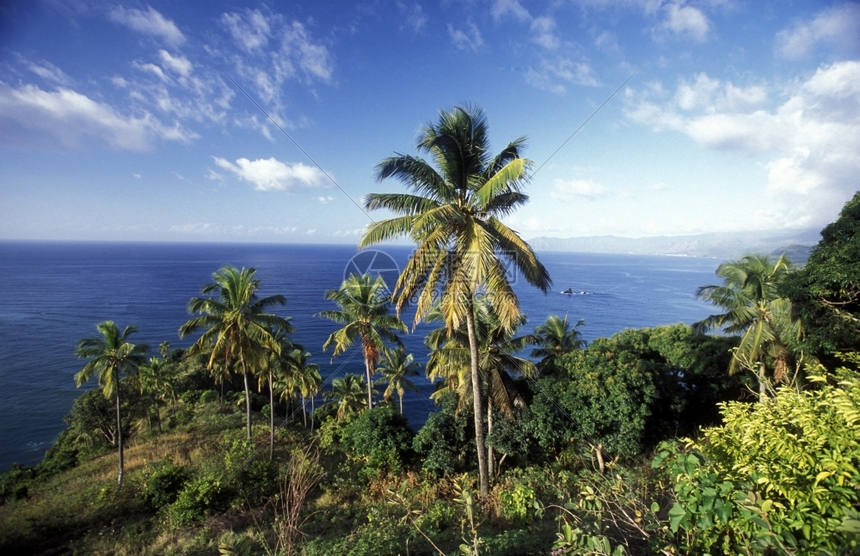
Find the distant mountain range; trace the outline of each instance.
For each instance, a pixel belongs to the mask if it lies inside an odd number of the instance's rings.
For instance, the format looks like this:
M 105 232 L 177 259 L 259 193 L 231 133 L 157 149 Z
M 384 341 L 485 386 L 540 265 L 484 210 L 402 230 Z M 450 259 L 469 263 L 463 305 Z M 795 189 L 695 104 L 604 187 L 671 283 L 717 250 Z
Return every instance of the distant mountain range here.
M 614 236 L 596 236 L 567 238 L 539 237 L 527 240 L 535 251 L 557 251 L 599 253 L 642 254 L 705 257 L 724 259 L 735 259 L 749 253 L 763 253 L 777 256 L 785 252 L 794 263 L 805 263 L 811 249 L 820 239 L 820 229 L 805 229 L 792 231 L 772 231 L 717 233 L 683 236 L 663 236 L 640 238 L 626 238 Z

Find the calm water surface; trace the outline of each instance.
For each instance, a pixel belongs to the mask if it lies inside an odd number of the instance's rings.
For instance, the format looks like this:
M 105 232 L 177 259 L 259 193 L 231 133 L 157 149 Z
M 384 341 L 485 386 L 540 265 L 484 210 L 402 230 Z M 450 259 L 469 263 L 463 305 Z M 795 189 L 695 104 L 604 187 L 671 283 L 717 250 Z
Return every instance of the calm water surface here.
M 0 403 L 4 409 L 0 422 L 0 473 L 13 463 L 36 464 L 64 427 L 62 420 L 79 394 L 72 377 L 85 364 L 73 355 L 78 339 L 96 335 L 96 323 L 112 319 L 121 327 L 134 323 L 140 328 L 131 341 L 150 344 L 154 350 L 165 339 L 174 347 L 187 347 L 195 338 L 178 339 L 177 329 L 188 319 L 186 304 L 223 264 L 256 268 L 262 295 L 285 294 L 289 304 L 277 313 L 293 317 L 294 340 L 313 353 L 325 379 L 348 372 L 363 373 L 362 359 L 345 354 L 334 361 L 320 350 L 323 342 L 337 326 L 313 314 L 335 307 L 324 299 L 325 290 L 339 287 L 347 264 L 357 252 L 354 246 L 209 244 L 0 242 Z M 553 292 L 545 295 L 512 275 L 523 309 L 530 319 L 523 332 L 529 332 L 550 314 L 567 315 L 574 321 L 584 319 L 583 335 L 587 341 L 629 328 L 649 327 L 679 322 L 692 323 L 711 313 L 711 307 L 695 299 L 696 287 L 713 283 L 717 260 L 676 257 L 558 253 L 540 253 L 540 257 L 554 281 Z M 421 394 L 408 393 L 404 400 L 411 423 L 419 425 L 434 408 L 428 398 L 433 386 L 421 378 Z M 404 341 L 420 362 L 427 361 L 422 335 L 428 329 L 421 327 Z M 401 269 L 411 250 L 405 247 L 384 247 Z M 574 295 L 559 294 L 570 287 Z

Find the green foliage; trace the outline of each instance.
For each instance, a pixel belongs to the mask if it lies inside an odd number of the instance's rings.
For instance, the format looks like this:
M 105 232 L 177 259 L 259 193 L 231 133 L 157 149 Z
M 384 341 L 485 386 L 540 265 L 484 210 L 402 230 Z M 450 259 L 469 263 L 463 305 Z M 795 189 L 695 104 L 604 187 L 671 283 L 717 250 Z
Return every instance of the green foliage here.
M 447 476 L 464 471 L 474 463 L 474 421 L 470 409 L 459 413 L 455 412 L 456 400 L 449 396 L 443 403 L 443 410 L 429 415 L 427 420 L 413 440 L 413 448 L 424 469 L 436 475 Z
M 202 520 L 213 512 L 220 512 L 226 510 L 230 505 L 233 493 L 226 485 L 225 478 L 222 474 L 214 473 L 208 473 L 197 477 L 185 485 L 178 495 L 176 499 L 168 508 L 168 514 L 173 524 L 181 526 L 191 524 Z
M 534 489 L 524 484 L 515 484 L 511 488 L 503 489 L 499 492 L 499 497 L 502 503 L 502 511 L 505 518 L 515 523 L 522 523 L 526 522 L 533 517 L 539 517 L 541 505 L 537 499 Z
M 37 477 L 35 470 L 29 467 L 23 467 L 15 464 L 6 472 L 0 475 L 0 504 L 4 503 L 8 500 L 18 500 L 27 498 L 32 481 Z
M 155 511 L 174 502 L 177 498 L 188 480 L 188 470 L 183 466 L 175 464 L 171 456 L 161 461 L 152 465 L 143 473 L 140 497 L 143 503 L 150 511 Z
M 362 476 L 369 478 L 376 476 L 379 472 L 388 473 L 399 473 L 410 456 L 414 433 L 409 429 L 407 419 L 388 406 L 378 406 L 362 413 L 344 428 L 341 442 L 346 452 L 351 459 L 359 464 Z
M 852 371 L 841 370 L 837 384 L 828 384 L 820 373 L 809 377 L 818 387 L 800 392 L 783 387 L 776 398 L 751 406 L 734 402 L 724 406 L 724 425 L 708 430 L 702 443 L 687 451 L 664 449 L 654 462 L 673 477 L 677 502 L 669 512 L 669 523 L 673 532 L 684 532 L 682 544 L 692 549 L 733 551 L 773 549 L 791 553 L 834 552 L 849 547 L 853 550 L 860 548 L 858 534 L 851 529 L 854 519 L 852 512 L 860 502 L 860 380 Z
M 799 271 L 788 276 L 781 288 L 782 293 L 789 297 L 806 324 L 805 336 L 803 344 L 808 351 L 820 357 L 831 356 L 836 352 L 860 350 L 860 251 L 860 191 L 844 207 L 839 218 L 821 232 L 822 239 L 813 249 L 805 266 Z

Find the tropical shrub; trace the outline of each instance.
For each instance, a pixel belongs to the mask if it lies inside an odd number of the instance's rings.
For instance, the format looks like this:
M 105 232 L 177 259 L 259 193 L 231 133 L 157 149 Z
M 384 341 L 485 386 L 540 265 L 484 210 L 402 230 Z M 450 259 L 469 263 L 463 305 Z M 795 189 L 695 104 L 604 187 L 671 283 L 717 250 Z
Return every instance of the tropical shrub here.
M 222 512 L 228 508 L 232 500 L 232 492 L 226 485 L 225 477 L 216 473 L 206 473 L 188 482 L 179 493 L 176 499 L 168 508 L 168 514 L 173 524 L 178 525 L 187 525 L 202 520 L 213 512 Z
M 412 446 L 424 470 L 439 476 L 449 476 L 469 469 L 475 461 L 473 413 L 468 409 L 459 413 L 455 411 L 456 401 L 449 395 L 443 402 L 442 410 L 429 415 L 425 423 L 415 436 Z
M 188 473 L 185 467 L 174 463 L 171 457 L 154 464 L 143 473 L 140 497 L 146 507 L 153 512 L 174 502 L 179 495 L 188 479 Z
M 679 542 L 689 550 L 733 552 L 777 550 L 783 553 L 837 553 L 841 550 L 860 551 L 860 524 L 855 511 L 860 503 L 860 379 L 856 373 L 843 369 L 837 373 L 838 379 L 829 381 L 820 369 L 808 378 L 816 387 L 803 391 L 783 388 L 775 398 L 756 404 L 729 403 L 723 407 L 724 425 L 706 431 L 701 443 L 689 442 L 686 450 L 662 450 L 654 462 L 673 478 L 676 501 L 668 513 L 671 530 L 679 535 Z
M 414 433 L 409 429 L 407 419 L 389 406 L 381 405 L 363 412 L 343 429 L 341 442 L 347 454 L 353 462 L 358 463 L 361 475 L 366 478 L 374 477 L 380 472 L 399 473 L 411 454 Z

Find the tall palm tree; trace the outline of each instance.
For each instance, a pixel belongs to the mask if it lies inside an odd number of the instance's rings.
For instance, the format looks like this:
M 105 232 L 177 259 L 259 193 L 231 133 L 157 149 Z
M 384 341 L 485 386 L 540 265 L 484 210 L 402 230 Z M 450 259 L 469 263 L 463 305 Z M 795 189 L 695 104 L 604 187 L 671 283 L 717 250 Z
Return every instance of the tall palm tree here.
M 726 312 L 710 316 L 692 326 L 700 331 L 721 328 L 726 334 L 741 335 L 738 347 L 734 350 L 729 369 L 730 375 L 741 369 L 747 369 L 755 373 L 759 382 L 759 400 L 766 400 L 768 387 L 767 368 L 768 360 L 772 363 L 774 381 L 781 382 L 787 379 L 787 371 L 792 348 L 798 344 L 802 334 L 801 322 L 794 317 L 791 303 L 788 299 L 779 297 L 778 288 L 780 281 L 791 269 L 791 263 L 784 254 L 773 262 L 765 255 L 748 255 L 739 260 L 727 262 L 718 266 L 716 274 L 723 279 L 723 285 L 709 285 L 698 288 L 697 296 L 725 310 Z
M 267 312 L 272 307 L 285 305 L 287 301 L 283 294 L 259 298 L 257 294 L 261 280 L 254 278 L 256 269 L 252 268 L 240 270 L 232 266 L 225 266 L 213 274 L 213 282 L 202 287 L 202 294 L 215 296 L 207 298 L 194 297 L 188 303 L 188 313 L 201 315 L 189 320 L 179 328 L 180 339 L 201 329 L 203 333 L 187 352 L 192 355 L 211 349 L 208 366 L 211 371 L 218 360 L 222 361 L 225 369 L 233 369 L 234 361 L 239 363 L 244 380 L 246 411 L 246 437 L 251 440 L 251 407 L 248 377 L 250 370 L 258 368 L 265 358 L 265 349 L 280 353 L 280 348 L 272 332 L 279 326 L 289 333 L 293 330 L 287 319 Z
M 149 345 L 129 343 L 128 338 L 130 334 L 137 332 L 137 327 L 133 325 L 125 327 L 121 333 L 113 321 L 103 321 L 96 326 L 101 335 L 80 340 L 77 346 L 76 355 L 82 359 L 90 359 L 83 369 L 74 375 L 77 388 L 89 381 L 93 375 L 97 375 L 99 385 L 107 399 L 114 397 L 116 405 L 116 419 L 118 452 L 119 456 L 118 491 L 122 485 L 124 465 L 123 438 L 122 434 L 120 380 L 122 375 L 134 375 L 145 362 L 145 356 Z
M 400 343 L 394 331 L 406 332 L 406 326 L 398 316 L 389 314 L 390 302 L 385 283 L 381 276 L 373 278 L 368 274 L 361 276 L 351 274 L 342 284 L 339 290 L 328 290 L 325 295 L 326 299 L 335 302 L 341 309 L 337 311 L 321 311 L 317 316 L 324 317 L 344 326 L 330 335 L 323 346 L 323 351 L 334 345 L 333 357 L 343 353 L 359 340 L 365 364 L 367 392 L 367 408 L 372 407 L 372 377 L 376 366 L 387 342 Z
M 298 348 L 292 351 L 289 355 L 290 361 L 295 374 L 297 390 L 302 399 L 303 424 L 307 429 L 307 419 L 306 402 L 309 397 L 311 401 L 311 415 L 313 415 L 314 399 L 321 389 L 322 383 L 322 378 L 319 371 L 319 365 L 310 362 L 311 353 Z M 313 416 L 311 427 L 313 430 Z
M 174 394 L 174 378 L 173 367 L 163 359 L 158 357 L 151 357 L 148 364 L 140 367 L 136 376 L 136 381 L 139 389 L 142 394 L 147 394 L 152 397 L 153 405 L 156 411 L 156 416 L 158 423 L 159 431 L 162 431 L 162 422 L 160 414 L 160 403 L 168 400 L 172 398 Z M 167 342 L 162 342 L 162 346 Z
M 533 350 L 529 356 L 540 359 L 537 367 L 542 371 L 553 367 L 557 358 L 563 355 L 585 347 L 585 343 L 578 328 L 584 324 L 584 320 L 580 319 L 575 325 L 571 326 L 567 314 L 563 319 L 557 315 L 550 315 L 545 322 L 535 327 L 534 340 L 540 347 Z
M 408 354 L 403 346 L 397 346 L 394 350 L 386 349 L 383 357 L 377 370 L 383 375 L 382 382 L 388 384 L 383 394 L 383 398 L 388 401 L 395 392 L 399 395 L 399 405 L 401 416 L 403 413 L 403 397 L 407 388 L 417 393 L 419 389 L 408 377 L 419 376 L 420 363 L 414 360 L 413 354 Z
M 526 242 L 498 219 L 510 214 L 529 199 L 521 190 L 531 162 L 519 156 L 526 139 L 520 138 L 510 143 L 497 156 L 491 156 L 486 118 L 484 112 L 474 107 L 457 107 L 449 112 L 441 111 L 438 123 L 426 124 L 417 143 L 418 150 L 431 155 L 433 164 L 419 157 L 400 154 L 382 161 L 377 167 L 377 179 L 395 178 L 402 182 L 412 193 L 370 194 L 365 199 L 366 209 L 388 209 L 399 216 L 371 224 L 359 242 L 361 248 L 407 235 L 417 243 L 416 249 L 404 268 L 394 288 L 394 300 L 399 314 L 411 298 L 415 300 L 415 326 L 431 312 L 436 297 L 441 293 L 440 308 L 450 333 L 465 322 L 469 340 L 476 438 L 481 496 L 486 497 L 489 491 L 489 477 L 486 461 L 477 344 L 473 308 L 475 297 L 480 294 L 493 295 L 500 320 L 504 326 L 512 326 L 520 316 L 519 303 L 508 276 L 508 268 L 513 269 L 529 283 L 546 292 L 552 283 L 549 274 Z
M 288 336 L 288 332 L 284 328 L 279 326 L 271 332 L 278 347 L 277 351 L 269 348 L 268 355 L 260 369 L 261 373 L 258 379 L 258 392 L 264 380 L 268 387 L 269 396 L 270 444 L 270 451 L 269 456 L 271 462 L 273 458 L 274 448 L 274 434 L 275 430 L 274 419 L 275 410 L 274 401 L 274 395 L 276 382 L 279 378 L 294 375 L 292 361 L 289 356 L 295 346 Z
M 366 408 L 366 400 L 364 397 L 364 378 L 358 374 L 347 373 L 341 378 L 336 378 L 331 382 L 332 389 L 324 394 L 324 398 L 331 401 L 337 408 L 336 416 L 338 420 L 344 420 L 350 415 L 357 413 Z

